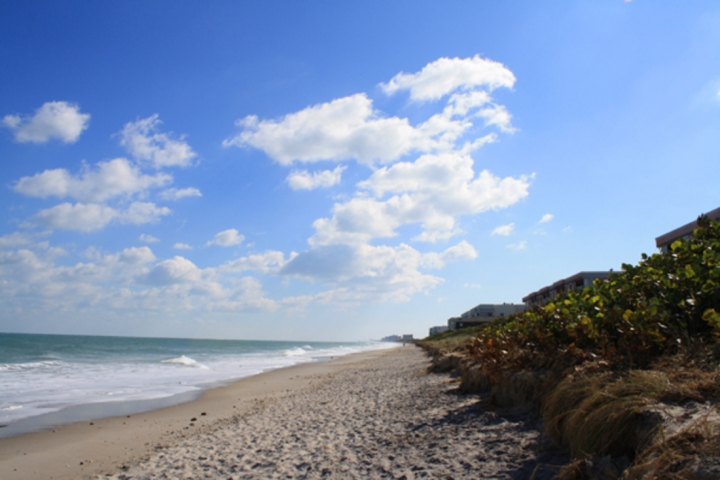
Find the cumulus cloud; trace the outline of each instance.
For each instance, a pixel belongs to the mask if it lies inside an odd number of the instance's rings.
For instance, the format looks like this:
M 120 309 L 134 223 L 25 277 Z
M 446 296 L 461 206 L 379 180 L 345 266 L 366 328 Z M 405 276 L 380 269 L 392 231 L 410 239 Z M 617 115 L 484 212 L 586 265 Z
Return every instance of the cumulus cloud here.
M 527 241 L 523 240 L 518 242 L 507 245 L 507 248 L 519 251 L 520 250 L 525 250 L 527 247 Z
M 158 238 L 148 234 L 141 234 L 138 240 L 145 243 L 156 243 L 160 241 Z
M 12 190 L 27 196 L 45 198 L 53 196 L 60 198 L 70 197 L 83 202 L 102 202 L 121 195 L 130 196 L 154 187 L 164 186 L 172 182 L 172 176 L 162 173 L 151 175 L 143 174 L 125 158 L 118 158 L 105 162 L 99 162 L 94 168 L 86 167 L 78 175 L 72 175 L 65 169 L 46 170 L 33 176 L 23 177 L 15 183 Z
M 180 242 L 173 244 L 173 249 L 182 250 L 191 250 L 194 248 L 188 244 L 184 243 L 178 243 Z
M 201 269 L 184 257 L 179 256 L 159 261 L 148 247 L 133 247 L 114 253 L 105 255 L 96 250 L 84 261 L 68 266 L 57 265 L 54 260 L 54 249 L 50 248 L 43 252 L 20 249 L 16 251 L 0 251 L 0 297 L 4 299 L 6 308 L 20 311 L 29 308 L 33 315 L 41 313 L 56 317 L 64 312 L 74 316 L 84 312 L 90 315 L 98 315 L 120 310 L 130 315 L 138 315 L 147 318 L 155 313 L 186 314 L 190 312 L 236 311 L 258 310 L 273 311 L 279 307 L 278 303 L 267 298 L 260 283 L 252 277 L 223 277 L 213 268 Z
M 94 203 L 80 203 L 72 204 L 66 202 L 47 209 L 42 210 L 33 217 L 33 222 L 51 230 L 69 230 L 85 232 L 99 231 L 113 221 L 120 223 L 136 225 L 150 223 L 156 221 L 161 217 L 172 213 L 167 207 L 158 207 L 154 204 L 149 202 L 134 202 L 122 211 L 106 205 Z
M 512 88 L 516 79 L 512 72 L 501 63 L 476 56 L 472 58 L 441 58 L 428 64 L 419 72 L 411 74 L 405 73 L 400 73 L 394 77 L 386 84 L 381 84 L 381 88 L 389 95 L 404 90 L 409 90 L 411 99 L 421 101 L 436 100 L 452 92 L 459 90 L 468 90 L 479 87 L 484 87 L 492 90 L 501 87 Z
M 510 224 L 499 226 L 494 229 L 491 234 L 492 235 L 508 236 L 511 235 L 514 230 L 515 225 L 514 223 L 510 223 Z
M 269 250 L 228 261 L 216 267 L 201 268 L 183 256 L 157 260 L 150 250 L 130 250 L 111 255 L 96 254 L 71 268 L 53 266 L 43 257 L 24 253 L 9 259 L 30 275 L 70 279 L 63 285 L 85 292 L 76 296 L 90 303 L 153 311 L 234 311 L 252 309 L 302 308 L 312 302 L 354 305 L 370 302 L 406 301 L 418 293 L 427 292 L 444 281 L 436 272 L 452 262 L 471 261 L 479 256 L 475 248 L 465 240 L 433 251 L 419 251 L 403 241 L 409 229 L 415 234 L 414 241 L 441 242 L 461 233 L 460 217 L 509 207 L 527 197 L 532 176 L 499 177 L 476 166 L 470 153 L 514 130 L 510 113 L 491 96 L 495 88 L 512 88 L 515 78 L 503 64 L 476 57 L 465 59 L 438 59 L 416 73 L 401 73 L 382 86 L 387 95 L 406 90 L 414 101 L 444 100 L 429 116 L 416 122 L 379 111 L 367 95 L 360 93 L 318 104 L 271 120 L 250 115 L 238 121 L 239 132 L 222 145 L 260 149 L 274 162 L 287 166 L 302 162 L 354 160 L 371 168 L 366 179 L 358 183 L 355 190 L 337 198 L 330 212 L 313 223 L 314 235 L 308 239 L 309 249 L 299 254 Z M 160 132 L 158 115 L 126 124 L 119 135 L 132 160 L 114 167 L 126 167 L 126 181 L 101 187 L 108 161 L 73 175 L 60 168 L 20 179 L 13 187 L 19 193 L 40 197 L 71 198 L 79 203 L 65 203 L 40 212 L 31 221 L 51 229 L 97 230 L 111 224 L 142 224 L 172 213 L 167 209 L 145 201 L 150 188 L 165 188 L 157 197 L 168 201 L 202 194 L 195 188 L 169 188 L 173 177 L 145 174 L 142 169 L 189 166 L 196 155 L 183 139 Z M 306 280 L 322 284 L 320 293 L 274 301 L 267 298 L 259 281 L 248 273 Z M 292 190 L 337 186 L 346 167 L 337 166 L 319 170 L 294 170 L 285 179 Z M 245 237 L 233 228 L 219 233 L 204 245 L 233 246 L 242 244 Z M 50 290 L 56 283 L 39 281 L 34 285 Z M 189 244 L 174 243 L 175 250 L 191 249 Z M 382 239 L 401 237 L 390 245 L 382 245 Z M 0 289 L 12 284 L 0 280 Z
M 355 249 L 347 245 L 331 245 L 329 246 L 321 246 L 298 255 L 281 270 L 281 273 L 285 275 L 293 275 L 315 280 L 321 279 L 326 280 L 342 280 L 358 275 L 358 262 Z
M 4 248 L 24 246 L 30 245 L 35 241 L 29 234 L 22 232 L 13 232 L 13 233 L 0 236 L 0 248 Z
M 146 264 L 155 261 L 156 259 L 155 255 L 149 247 L 133 247 L 125 249 L 117 255 L 116 259 L 120 262 L 132 264 Z M 113 257 L 107 257 L 111 259 Z
M 549 222 L 554 219 L 554 215 L 548 213 L 548 214 L 543 215 L 543 216 L 539 222 L 540 223 L 545 223 Z
M 242 130 L 237 136 L 224 140 L 223 146 L 249 146 L 262 150 L 271 158 L 281 164 L 288 165 L 295 161 L 310 162 L 325 160 L 337 161 L 354 159 L 367 164 L 392 161 L 417 148 L 429 148 L 432 144 L 422 133 L 410 125 L 407 119 L 395 117 L 383 117 L 372 108 L 372 101 L 364 94 L 357 94 L 310 107 L 298 112 L 289 114 L 278 120 L 260 120 L 253 114 L 235 122 Z
M 171 259 L 165 260 L 161 262 L 151 269 L 142 279 L 143 282 L 152 285 L 169 285 L 177 283 L 192 282 L 200 280 L 201 276 L 201 271 L 195 264 L 181 256 L 176 256 Z
M 52 139 L 57 139 L 65 143 L 73 143 L 78 140 L 83 130 L 87 128 L 90 117 L 89 114 L 80 113 L 78 105 L 62 101 L 44 103 L 32 116 L 7 115 L 2 119 L 2 124 L 13 132 L 16 141 L 23 143 L 29 142 L 36 143 L 44 143 Z
M 166 207 L 159 207 L 151 202 L 133 202 L 128 208 L 123 211 L 119 212 L 118 217 L 121 223 L 128 224 L 138 225 L 156 222 L 163 216 L 169 215 L 172 211 Z
M 179 200 L 183 198 L 190 197 L 201 197 L 202 193 L 198 189 L 193 187 L 181 189 L 172 188 L 165 190 L 160 193 L 159 197 L 164 200 L 173 201 Z
M 462 241 L 454 246 L 449 248 L 442 252 L 438 253 L 433 252 L 424 254 L 422 258 L 421 265 L 431 268 L 439 269 L 444 267 L 447 263 L 464 260 L 472 260 L 477 258 L 477 253 L 474 247 L 466 241 Z
M 215 245 L 224 247 L 228 247 L 237 245 L 241 244 L 245 237 L 241 234 L 235 229 L 229 229 L 218 233 L 214 236 L 213 240 L 207 242 L 207 246 Z
M 157 113 L 147 118 L 127 123 L 120 133 L 121 143 L 132 157 L 157 169 L 168 167 L 186 167 L 191 165 L 191 161 L 196 155 L 190 146 L 186 143 L 182 137 L 178 140 L 174 140 L 168 134 L 156 132 L 161 122 Z
M 418 100 L 436 100 L 448 95 L 447 104 L 442 111 L 415 125 L 411 125 L 407 118 L 388 116 L 374 109 L 371 99 L 363 92 L 309 107 L 274 120 L 260 119 L 253 114 L 236 121 L 241 132 L 223 142 L 224 146 L 252 147 L 261 150 L 273 160 L 283 165 L 290 165 L 294 162 L 336 161 L 355 160 L 365 165 L 391 164 L 411 154 L 439 153 L 451 151 L 468 154 L 485 144 L 497 140 L 496 132 L 486 133 L 475 138 L 465 138 L 473 129 L 476 119 L 480 119 L 485 127 L 492 127 L 504 133 L 514 133 L 510 114 L 505 107 L 494 102 L 490 92 L 499 87 L 511 88 L 515 81 L 514 75 L 502 64 L 476 56 L 472 58 L 442 58 L 425 66 L 421 71 L 413 74 L 400 73 L 381 87 L 389 95 L 401 90 L 409 90 L 412 98 Z M 287 178 L 292 188 L 308 188 L 320 184 L 321 179 L 334 180 L 326 170 L 319 179 L 306 172 L 293 172 Z
M 332 170 L 323 170 L 312 173 L 305 171 L 294 171 L 289 174 L 286 180 L 293 190 L 310 190 L 318 188 L 327 188 L 340 183 L 343 171 L 347 168 L 344 166 L 339 166 Z
M 419 271 L 423 258 L 421 253 L 406 244 L 402 244 L 396 247 L 363 245 L 354 247 L 339 245 L 318 247 L 299 254 L 280 271 L 281 275 L 293 276 L 313 281 L 322 281 L 328 284 L 330 288 L 315 296 L 314 301 L 321 303 L 333 303 L 347 305 L 354 305 L 369 301 L 408 301 L 412 295 L 433 288 L 442 282 L 441 278 L 423 273 Z
M 322 218 L 315 221 L 316 234 L 310 239 L 311 245 L 344 244 L 355 244 L 367 242 L 374 238 L 386 238 L 395 236 L 397 228 L 403 225 L 420 223 L 425 231 L 414 240 L 433 242 L 449 238 L 459 232 L 455 217 L 480 213 L 488 210 L 505 208 L 525 198 L 532 178 L 527 176 L 498 178 L 486 170 L 475 176 L 472 157 L 457 153 L 447 153 L 436 155 L 425 155 L 412 162 L 402 162 L 376 170 L 369 179 L 360 182 L 358 186 L 375 194 L 375 198 L 358 196 L 348 201 L 334 204 L 332 218 Z
M 357 245 L 328 245 L 315 247 L 294 257 L 281 268 L 280 275 L 297 277 L 307 280 L 327 283 L 330 288 L 314 297 L 313 301 L 321 303 L 336 303 L 346 305 L 356 305 L 363 302 L 407 301 L 415 293 L 427 291 L 444 281 L 439 277 L 421 272 L 423 268 L 439 269 L 449 262 L 474 259 L 477 255 L 475 249 L 468 243 L 464 241 L 439 253 L 432 252 L 423 254 L 406 244 L 402 244 L 396 247 L 387 246 Z
M 251 270 L 266 274 L 275 273 L 279 272 L 288 262 L 298 255 L 292 252 L 287 260 L 284 253 L 279 251 L 267 251 L 260 254 L 255 254 L 239 258 L 226 263 L 217 268 L 219 272 L 238 273 Z
M 34 216 L 35 222 L 51 230 L 72 230 L 86 232 L 95 231 L 103 228 L 118 216 L 118 212 L 114 209 L 108 206 L 99 204 L 79 204 L 63 203 L 50 208 L 42 210 Z

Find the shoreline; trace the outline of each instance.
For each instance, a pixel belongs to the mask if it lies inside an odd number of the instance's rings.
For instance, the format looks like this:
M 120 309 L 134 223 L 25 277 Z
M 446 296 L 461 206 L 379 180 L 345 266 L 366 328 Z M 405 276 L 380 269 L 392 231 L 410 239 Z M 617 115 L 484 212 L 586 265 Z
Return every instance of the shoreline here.
M 0 478 L 12 480 L 100 478 L 113 480 L 169 478 L 257 479 L 274 478 L 481 478 L 550 480 L 558 470 L 551 466 L 567 463 L 564 454 L 543 449 L 541 431 L 525 416 L 482 409 L 478 395 L 459 394 L 456 381 L 447 374 L 427 374 L 431 359 L 419 347 L 410 346 L 356 353 L 327 362 L 305 363 L 260 374 L 207 392 L 195 401 L 140 414 L 65 425 L 50 432 L 31 433 L 0 440 Z
M 328 357 L 314 357 L 310 360 L 292 365 L 272 368 L 243 377 L 232 378 L 227 380 L 210 382 L 204 385 L 198 385 L 196 389 L 157 398 L 130 400 L 121 400 L 80 404 L 64 407 L 59 410 L 21 419 L 11 423 L 0 425 L 0 440 L 30 433 L 36 433 L 71 424 L 99 420 L 107 418 L 139 414 L 171 407 L 198 400 L 205 392 L 219 388 L 227 387 L 242 380 L 274 371 L 312 363 L 319 363 L 331 361 L 350 355 L 374 351 L 373 349 L 344 355 Z M 385 350 L 384 347 L 375 350 Z
M 200 430 L 237 414 L 248 403 L 258 398 L 281 397 L 307 386 L 309 377 L 327 374 L 339 367 L 382 355 L 396 348 L 388 348 L 358 352 L 322 361 L 313 361 L 270 370 L 198 392 L 188 392 L 166 398 L 181 397 L 190 393 L 195 398 L 138 412 L 89 418 L 53 425 L 40 420 L 42 430 L 25 431 L 0 438 L 0 479 L 73 479 L 112 472 L 148 453 L 150 444 L 158 444 L 168 438 L 185 438 Z M 45 416 L 63 417 L 66 411 L 92 406 L 121 408 L 130 401 L 111 406 L 96 403 L 68 408 L 17 422 L 23 424 Z M 141 399 L 141 403 L 154 401 Z M 290 381 L 301 378 L 306 381 Z M 194 417 L 198 421 L 190 422 Z

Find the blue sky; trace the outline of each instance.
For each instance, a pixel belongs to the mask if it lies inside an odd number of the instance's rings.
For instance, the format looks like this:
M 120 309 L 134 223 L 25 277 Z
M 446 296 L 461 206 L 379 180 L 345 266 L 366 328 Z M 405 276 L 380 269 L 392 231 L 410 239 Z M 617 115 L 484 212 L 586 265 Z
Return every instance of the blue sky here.
M 302 340 L 361 340 L 400 332 L 424 336 L 428 329 L 480 303 L 518 302 L 528 293 L 582 270 L 616 269 L 654 251 L 654 238 L 720 205 L 717 177 L 720 149 L 720 8 L 714 2 L 606 1 L 577 2 L 169 2 L 4 2 L 0 7 L 0 207 L 0 331 L 11 332 Z

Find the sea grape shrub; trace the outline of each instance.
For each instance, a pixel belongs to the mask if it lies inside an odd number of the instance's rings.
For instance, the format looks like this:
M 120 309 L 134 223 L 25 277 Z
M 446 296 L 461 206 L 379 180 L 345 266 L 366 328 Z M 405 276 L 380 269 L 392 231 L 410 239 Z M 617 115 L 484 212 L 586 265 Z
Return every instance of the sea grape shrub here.
M 638 265 L 623 264 L 621 272 L 612 274 L 608 280 L 596 280 L 593 286 L 556 297 L 552 302 L 515 315 L 484 329 L 474 338 L 469 347 L 471 353 L 485 370 L 565 367 L 592 359 L 601 359 L 613 365 L 625 364 L 642 366 L 663 353 L 672 353 L 694 342 L 711 342 L 720 338 L 720 222 L 700 217 L 692 239 L 675 241 L 667 252 L 643 256 Z

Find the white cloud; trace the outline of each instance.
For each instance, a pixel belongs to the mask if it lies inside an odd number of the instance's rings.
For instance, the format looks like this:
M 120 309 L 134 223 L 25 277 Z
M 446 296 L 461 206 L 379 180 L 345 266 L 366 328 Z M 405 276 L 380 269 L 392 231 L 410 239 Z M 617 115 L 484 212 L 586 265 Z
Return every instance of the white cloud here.
M 402 90 L 409 90 L 411 99 L 421 101 L 436 100 L 448 94 L 458 90 L 468 90 L 483 86 L 491 90 L 501 87 L 512 88 L 515 82 L 515 75 L 501 63 L 476 56 L 472 58 L 441 58 L 428 64 L 419 72 L 413 74 L 401 73 L 392 78 L 387 84 L 380 84 L 382 88 L 388 96 Z
M 146 264 L 156 260 L 155 256 L 149 247 L 133 247 L 124 249 L 120 254 L 116 256 L 117 261 L 132 264 Z
M 181 256 L 176 256 L 171 259 L 165 260 L 153 267 L 142 280 L 142 281 L 151 285 L 168 285 L 177 283 L 192 282 L 198 282 L 201 278 L 202 272 L 195 264 Z
M 363 245 L 353 247 L 345 245 L 334 245 L 317 247 L 298 255 L 284 266 L 280 273 L 309 280 L 326 282 L 331 288 L 315 296 L 314 301 L 321 303 L 333 303 L 345 305 L 356 305 L 363 302 L 408 301 L 412 295 L 433 288 L 442 282 L 442 278 L 422 273 L 418 269 L 424 263 L 424 256 L 419 252 L 404 243 L 396 247 Z
M 13 232 L 13 233 L 0 236 L 0 248 L 10 248 L 22 246 L 28 246 L 34 242 L 33 238 L 29 234 L 22 232 Z
M 167 167 L 186 167 L 191 165 L 191 160 L 197 155 L 181 136 L 180 140 L 173 140 L 168 134 L 156 132 L 161 122 L 157 113 L 147 118 L 127 123 L 120 133 L 121 137 L 120 144 L 126 148 L 129 154 L 139 161 L 147 163 L 157 169 Z
M 554 215 L 548 213 L 544 215 L 543 216 L 539 222 L 540 223 L 545 223 L 549 222 L 554 219 Z
M 339 166 L 332 170 L 323 170 L 312 173 L 305 171 L 294 171 L 289 174 L 286 180 L 293 190 L 310 190 L 318 188 L 328 188 L 341 182 L 342 172 L 347 168 L 344 166 Z
M 119 158 L 105 162 L 100 162 L 93 168 L 86 167 L 79 175 L 72 175 L 65 169 L 46 170 L 33 176 L 23 177 L 15 183 L 12 190 L 27 196 L 46 198 L 52 196 L 60 198 L 70 197 L 83 202 L 101 202 L 120 195 L 131 196 L 151 188 L 163 186 L 172 182 L 172 176 L 162 173 L 151 175 L 143 174 L 125 158 Z
M 476 177 L 471 157 L 457 153 L 448 153 L 436 155 L 425 155 L 413 162 L 403 162 L 376 170 L 370 178 L 358 184 L 360 188 L 375 193 L 376 199 L 360 195 L 344 203 L 336 203 L 333 208 L 333 217 L 317 219 L 314 224 L 317 233 L 310 239 L 311 245 L 346 244 L 364 243 L 374 238 L 388 238 L 397 235 L 396 229 L 403 225 L 420 223 L 425 231 L 414 240 L 431 242 L 449 238 L 460 231 L 456 224 L 455 216 L 476 214 L 492 209 L 506 208 L 527 196 L 531 177 L 507 178 L 501 179 L 484 170 Z M 393 195 L 383 200 L 388 193 Z
M 410 125 L 408 120 L 395 117 L 385 118 L 373 110 L 371 100 L 364 94 L 357 94 L 310 107 L 295 113 L 288 114 L 278 121 L 261 120 L 252 115 L 238 121 L 236 125 L 242 129 L 239 134 L 223 142 L 224 146 L 249 146 L 262 150 L 272 159 L 283 165 L 291 165 L 294 161 L 309 162 L 325 160 L 338 161 L 356 159 L 362 163 L 371 164 L 376 161 L 390 162 L 415 149 L 429 149 L 433 143 L 421 132 Z
M 276 120 L 262 120 L 253 114 L 235 122 L 241 132 L 223 142 L 224 146 L 253 147 L 261 150 L 273 160 L 283 165 L 290 165 L 294 162 L 337 161 L 354 160 L 370 166 L 392 163 L 411 153 L 436 153 L 452 151 L 468 154 L 485 144 L 498 140 L 494 131 L 472 139 L 463 138 L 472 131 L 475 117 L 482 119 L 485 127 L 494 127 L 505 134 L 514 132 L 510 114 L 504 106 L 494 103 L 489 91 L 501 87 L 512 88 L 515 76 L 502 64 L 477 57 L 463 59 L 442 58 L 425 66 L 422 71 L 415 74 L 399 74 L 382 87 L 388 94 L 405 89 L 410 90 L 412 98 L 422 100 L 435 99 L 450 95 L 443 110 L 415 126 L 411 125 L 408 119 L 384 115 L 373 108 L 372 101 L 363 92 L 309 107 Z M 309 188 L 321 182 L 306 172 L 292 172 L 287 179 L 293 188 Z
M 465 283 L 463 286 L 465 288 L 482 289 L 482 285 L 480 284 Z
M 45 102 L 32 116 L 6 115 L 2 121 L 3 125 L 13 131 L 16 141 L 21 142 L 44 143 L 54 138 L 67 143 L 73 143 L 78 140 L 83 130 L 87 129 L 90 115 L 81 113 L 77 105 L 62 101 Z
M 527 247 L 527 241 L 523 240 L 523 241 L 518 242 L 507 245 L 507 249 L 508 248 L 515 250 L 525 250 Z
M 169 215 L 172 211 L 166 207 L 159 207 L 151 202 L 133 202 L 126 210 L 119 213 L 118 217 L 121 223 L 128 224 L 138 225 L 156 222 L 163 216 Z
M 497 126 L 502 131 L 506 133 L 513 133 L 517 130 L 511 125 L 512 116 L 503 105 L 492 105 L 490 107 L 480 110 L 477 115 L 485 119 L 485 126 L 493 125 Z
M 82 203 L 72 204 L 66 202 L 47 209 L 42 210 L 33 217 L 34 222 L 51 230 L 70 230 L 86 232 L 96 231 L 105 227 L 112 221 L 116 220 L 120 223 L 140 225 L 157 221 L 160 217 L 171 213 L 170 209 L 163 207 L 157 207 L 154 203 L 142 202 L 135 202 L 123 211 L 101 204 L 94 203 L 86 204 Z
M 38 223 L 51 230 L 71 230 L 87 232 L 99 230 L 108 225 L 112 220 L 118 216 L 118 212 L 114 209 L 105 205 L 97 204 L 79 204 L 63 203 L 50 208 L 42 210 L 35 215 L 34 220 Z
M 145 243 L 156 243 L 160 241 L 159 239 L 151 235 L 142 233 L 144 234 L 140 235 L 138 240 Z
M 259 282 L 253 278 L 222 277 L 214 268 L 201 269 L 181 256 L 159 261 L 148 247 L 135 247 L 104 256 L 96 249 L 88 256 L 89 260 L 68 266 L 60 266 L 54 263 L 57 249 L 49 248 L 44 252 L 35 252 L 25 249 L 14 251 L 0 251 L 0 298 L 4 299 L 4 307 L 17 311 L 26 310 L 35 315 L 42 313 L 56 318 L 64 313 L 74 317 L 84 314 L 91 316 L 106 315 L 121 311 L 124 318 L 140 317 L 151 318 L 155 314 L 224 311 L 261 310 L 272 311 L 280 306 L 266 297 Z
M 245 237 L 241 234 L 235 229 L 230 229 L 217 233 L 213 239 L 213 240 L 207 242 L 206 246 L 217 245 L 217 246 L 228 247 L 237 245 L 241 244 Z
M 228 262 L 217 268 L 219 272 L 237 273 L 251 270 L 266 274 L 277 273 L 281 269 L 291 260 L 297 255 L 293 251 L 287 260 L 283 252 L 277 251 L 267 251 L 263 253 L 251 255 Z
M 183 198 L 190 197 L 201 197 L 202 193 L 198 189 L 193 187 L 181 189 L 172 188 L 165 190 L 160 193 L 159 197 L 164 200 L 173 201 L 179 200 Z
M 180 242 L 173 244 L 173 249 L 184 250 L 191 250 L 194 248 L 188 244 L 184 243 L 178 243 Z
M 424 254 L 421 261 L 421 265 L 426 267 L 439 269 L 444 267 L 447 263 L 456 261 L 467 260 L 472 260 L 477 258 L 477 253 L 474 247 L 466 241 L 462 241 L 454 246 L 447 249 L 440 253 L 435 253 L 433 252 Z
M 354 305 L 364 302 L 407 301 L 413 295 L 419 292 L 425 292 L 441 283 L 441 278 L 420 272 L 421 268 L 439 269 L 450 262 L 474 259 L 477 255 L 475 249 L 468 243 L 464 241 L 439 253 L 432 252 L 423 254 L 404 243 L 396 247 L 364 245 L 329 245 L 315 247 L 294 257 L 281 268 L 280 274 L 326 283 L 330 288 L 314 297 L 314 301 L 321 303 L 336 303 L 344 305 Z
M 491 234 L 492 235 L 508 236 L 511 235 L 514 230 L 515 225 L 514 223 L 510 223 L 510 224 L 499 226 L 494 229 Z

